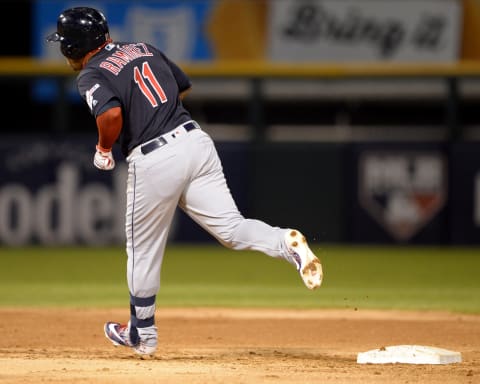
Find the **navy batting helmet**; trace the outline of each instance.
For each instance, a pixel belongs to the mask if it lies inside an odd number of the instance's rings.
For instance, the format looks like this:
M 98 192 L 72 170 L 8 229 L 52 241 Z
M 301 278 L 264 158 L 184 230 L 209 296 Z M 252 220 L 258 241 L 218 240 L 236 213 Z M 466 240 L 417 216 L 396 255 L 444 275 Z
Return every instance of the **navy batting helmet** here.
M 64 56 L 75 60 L 81 58 L 91 51 L 105 43 L 109 37 L 109 31 L 107 21 L 104 15 L 99 11 L 93 8 L 85 7 L 75 7 L 66 10 L 59 15 L 57 22 L 57 32 L 47 36 L 47 41 L 52 42 L 60 42 L 61 46 L 61 51 Z

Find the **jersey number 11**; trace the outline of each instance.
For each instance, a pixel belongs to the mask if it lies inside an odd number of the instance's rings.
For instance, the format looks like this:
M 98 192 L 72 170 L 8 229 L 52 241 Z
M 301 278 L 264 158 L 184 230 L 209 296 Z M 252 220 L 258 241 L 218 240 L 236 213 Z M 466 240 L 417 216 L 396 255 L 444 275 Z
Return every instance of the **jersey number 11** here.
M 157 99 L 145 82 L 145 78 L 153 89 L 158 98 L 162 104 L 167 102 L 167 98 L 164 91 L 158 81 L 150 67 L 148 62 L 143 62 L 141 72 L 138 66 L 134 66 L 134 79 L 136 84 L 137 84 L 144 95 L 153 107 L 157 107 L 159 105 Z

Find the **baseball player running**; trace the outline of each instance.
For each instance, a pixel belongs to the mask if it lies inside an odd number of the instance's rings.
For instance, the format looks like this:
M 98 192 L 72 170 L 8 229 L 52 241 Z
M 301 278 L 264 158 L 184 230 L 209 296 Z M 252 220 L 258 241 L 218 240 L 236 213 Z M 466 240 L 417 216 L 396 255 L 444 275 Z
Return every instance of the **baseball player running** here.
M 141 355 L 153 355 L 157 348 L 157 329 L 155 325 L 155 303 L 160 284 L 160 271 L 169 230 L 177 205 L 224 246 L 236 250 L 255 250 L 276 258 L 284 259 L 294 265 L 307 287 L 312 290 L 320 286 L 323 276 L 321 263 L 310 249 L 305 238 L 299 230 L 273 227 L 261 221 L 244 218 L 238 210 L 227 185 L 219 158 L 211 138 L 191 116 L 182 104 L 182 99 L 192 86 L 187 75 L 158 49 L 146 42 L 114 42 L 110 37 L 107 21 L 100 11 L 87 7 L 73 7 L 59 14 L 56 32 L 47 37 L 48 42 L 59 42 L 61 51 L 74 71 L 79 71 L 77 79 L 78 90 L 96 120 L 98 131 L 98 141 L 93 159 L 94 166 L 101 170 L 110 171 L 116 166 L 111 147 L 118 141 L 128 164 L 126 223 L 127 278 L 130 297 L 130 319 L 126 325 L 110 321 L 104 325 L 105 336 L 114 344 L 129 347 Z

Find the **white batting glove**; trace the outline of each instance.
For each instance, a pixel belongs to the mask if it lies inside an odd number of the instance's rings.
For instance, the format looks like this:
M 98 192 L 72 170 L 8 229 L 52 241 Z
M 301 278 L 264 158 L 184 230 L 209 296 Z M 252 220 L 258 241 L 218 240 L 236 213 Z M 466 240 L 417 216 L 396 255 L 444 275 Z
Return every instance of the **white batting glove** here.
M 112 170 L 115 166 L 115 161 L 112 153 L 110 149 L 110 151 L 106 151 L 102 148 L 100 148 L 97 144 L 96 149 L 96 154 L 95 152 L 93 163 L 95 167 L 101 170 Z

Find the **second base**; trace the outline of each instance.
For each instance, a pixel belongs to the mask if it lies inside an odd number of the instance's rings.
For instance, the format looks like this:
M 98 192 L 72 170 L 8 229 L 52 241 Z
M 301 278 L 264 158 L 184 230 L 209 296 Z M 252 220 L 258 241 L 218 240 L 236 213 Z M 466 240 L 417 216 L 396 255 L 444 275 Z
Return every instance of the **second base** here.
M 360 353 L 357 356 L 357 363 L 362 364 L 379 364 L 394 363 L 417 364 L 445 364 L 458 363 L 462 361 L 461 354 L 455 351 L 450 351 L 445 349 L 427 346 L 411 345 L 400 345 L 396 346 L 391 346 Z

